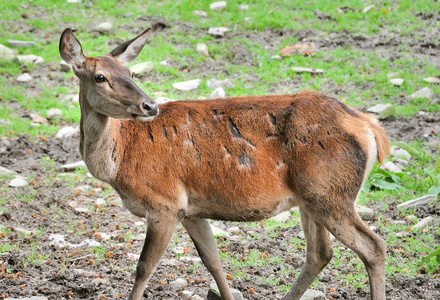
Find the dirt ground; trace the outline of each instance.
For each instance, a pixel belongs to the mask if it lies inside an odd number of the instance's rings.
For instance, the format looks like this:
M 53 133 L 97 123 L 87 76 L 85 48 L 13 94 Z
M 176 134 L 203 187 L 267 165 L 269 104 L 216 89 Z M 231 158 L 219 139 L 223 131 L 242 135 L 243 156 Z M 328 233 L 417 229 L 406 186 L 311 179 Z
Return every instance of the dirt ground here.
M 0 225 L 10 229 L 3 241 L 18 245 L 19 251 L 13 249 L 0 254 L 0 299 L 27 297 L 34 295 L 43 295 L 51 299 L 109 299 L 126 298 L 133 283 L 135 265 L 142 246 L 146 226 L 138 223 L 143 220 L 132 215 L 119 205 L 117 195 L 105 184 L 98 183 L 81 174 L 72 173 L 74 180 L 66 180 L 66 171 L 60 169 L 61 165 L 80 160 L 78 149 L 78 135 L 61 139 L 52 137 L 40 138 L 33 142 L 25 135 L 14 138 L 0 140 L 0 165 L 25 176 L 34 176 L 29 187 L 18 189 L 10 188 L 7 194 L 0 195 L 6 199 L 6 209 L 11 212 L 0 215 Z M 296 275 L 292 273 L 285 274 L 281 272 L 286 263 L 298 269 L 303 265 L 305 254 L 302 248 L 295 251 L 296 255 L 285 257 L 286 247 L 294 247 L 289 241 L 301 231 L 300 225 L 289 228 L 278 228 L 279 234 L 275 237 L 263 227 L 255 228 L 240 227 L 239 233 L 218 240 L 224 249 L 239 260 L 245 258 L 249 249 L 257 249 L 272 257 L 281 256 L 280 262 L 269 265 L 271 269 L 246 266 L 240 272 L 251 275 L 250 280 L 231 279 L 231 286 L 241 291 L 246 299 L 281 299 L 280 287 L 293 282 Z M 412 40 L 384 30 L 374 37 L 352 36 L 347 32 L 334 33 L 323 40 L 320 32 L 309 30 L 282 32 L 268 31 L 248 33 L 246 37 L 262 43 L 273 53 L 285 34 L 303 36 L 315 41 L 319 49 L 325 50 L 348 45 L 395 59 L 407 54 L 391 50 L 403 43 L 407 44 L 428 63 L 438 64 L 439 47 L 429 47 L 425 42 L 439 37 L 428 36 Z M 184 295 L 173 290 L 168 283 L 178 278 L 185 278 L 189 284 L 185 289 L 205 299 L 209 285 L 213 280 L 207 270 L 196 261 L 179 259 L 180 256 L 192 258 L 198 257 L 187 234 L 179 227 L 166 253 L 167 260 L 161 264 L 153 275 L 145 291 L 147 299 L 185 299 Z M 431 132 L 439 133 L 440 112 L 426 114 L 422 113 L 411 119 L 400 118 L 390 118 L 382 122 L 391 139 L 404 142 L 423 139 L 427 142 L 427 153 L 438 151 L 439 140 Z M 389 299 L 440 299 L 440 279 L 427 274 L 422 274 L 412 279 L 398 275 L 387 283 L 387 294 Z M 352 288 L 343 283 L 334 280 L 334 273 L 358 272 L 353 268 L 342 265 L 335 270 L 324 269 L 315 288 L 325 292 L 327 298 L 340 299 L 360 299 L 369 298 L 369 288 Z M 42 64 L 33 73 L 43 84 L 55 87 L 60 84 L 76 90 L 76 79 L 66 82 L 52 64 Z M 198 75 L 215 77 L 219 72 L 228 73 L 221 66 L 210 60 L 203 63 L 186 62 Z M 241 46 L 230 46 L 233 53 L 229 56 L 230 64 L 255 64 L 254 56 Z M 77 245 L 88 240 L 100 243 L 107 250 L 104 255 L 88 252 L 92 244 L 68 247 L 61 246 L 53 241 L 53 234 L 63 234 L 66 243 Z M 288 89 L 295 89 L 301 82 L 290 81 L 277 83 L 269 88 L 272 93 L 281 93 Z M 22 111 L 17 103 L 3 100 L 2 104 L 14 107 L 17 115 L 26 119 L 29 112 Z M 281 278 L 276 286 L 263 283 L 255 278 L 275 276 Z M 234 37 L 244 38 L 244 34 L 231 32 L 226 38 L 219 39 L 219 43 L 233 42 Z M 93 207 L 97 198 L 103 198 L 111 205 L 102 209 Z M 42 89 L 41 85 L 28 85 L 28 95 L 35 95 Z M 182 30 L 193 31 L 192 25 L 185 23 L 169 24 Z M 420 212 L 421 216 L 439 214 L 438 208 L 432 207 Z M 329 87 L 329 94 L 337 97 L 343 92 L 340 87 Z M 394 210 L 385 212 L 384 219 L 391 220 L 398 218 Z M 17 231 L 17 227 L 35 231 L 32 235 L 24 236 Z M 227 228 L 237 225 L 227 222 L 215 222 L 216 227 Z M 78 204 L 90 208 L 88 212 L 78 212 L 73 209 Z M 177 255 L 171 249 L 177 246 L 184 247 L 186 253 Z M 144 80 L 161 80 L 161 74 L 150 74 Z M 249 74 L 249 81 L 259 82 L 258 75 Z M 236 270 L 225 262 L 224 266 L 226 273 Z M 42 163 L 44 157 L 50 157 L 54 162 Z M 36 35 L 44 39 L 45 32 L 35 31 Z M 30 28 L 22 28 L 17 24 L 15 30 L 24 31 Z M 432 101 L 439 102 L 440 98 L 437 94 Z M 359 89 L 366 90 L 370 87 L 365 84 Z M 248 238 L 256 233 L 260 239 Z M 372 99 L 363 109 L 378 99 Z M 196 30 L 197 34 L 206 34 Z

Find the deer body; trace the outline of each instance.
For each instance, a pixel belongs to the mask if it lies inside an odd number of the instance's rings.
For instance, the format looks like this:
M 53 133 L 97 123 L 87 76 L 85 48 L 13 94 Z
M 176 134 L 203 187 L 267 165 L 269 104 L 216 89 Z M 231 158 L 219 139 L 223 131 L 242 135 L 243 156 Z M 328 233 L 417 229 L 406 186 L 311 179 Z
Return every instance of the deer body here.
M 73 65 L 80 82 L 81 123 L 80 128 L 80 152 L 90 171 L 95 177 L 109 183 L 120 195 L 126 208 L 136 215 L 148 218 L 147 234 L 137 269 L 135 284 L 129 299 L 141 300 L 144 287 L 159 261 L 178 222 L 182 223 L 192 238 L 204 263 L 215 279 L 224 299 L 233 299 L 223 274 L 218 253 L 206 218 L 239 221 L 255 221 L 270 217 L 295 206 L 299 206 L 307 247 L 307 260 L 302 272 L 285 299 L 299 299 L 333 255 L 328 231 L 357 253 L 365 263 L 370 277 L 372 300 L 385 299 L 384 242 L 361 221 L 354 208 L 354 202 L 367 175 L 377 158 L 381 163 L 388 153 L 388 141 L 383 130 L 374 119 L 321 93 L 306 91 L 293 95 L 240 97 L 200 101 L 170 102 L 159 106 L 129 81 L 131 74 L 121 63 L 136 56 L 146 42 L 146 32 L 117 48 L 108 55 L 95 58 L 84 57 L 79 43 L 68 29 L 61 36 L 60 51 L 64 59 Z M 117 84 L 122 82 L 124 90 L 120 92 Z

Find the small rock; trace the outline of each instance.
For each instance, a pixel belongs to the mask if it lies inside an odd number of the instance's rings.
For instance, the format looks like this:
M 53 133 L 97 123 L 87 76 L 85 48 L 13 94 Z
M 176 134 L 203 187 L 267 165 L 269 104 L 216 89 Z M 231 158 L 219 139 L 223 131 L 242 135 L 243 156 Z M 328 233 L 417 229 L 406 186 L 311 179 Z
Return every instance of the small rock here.
M 409 99 L 424 98 L 431 99 L 434 93 L 433 94 L 433 90 L 427 87 L 425 87 L 408 96 Z
M 182 296 L 187 299 L 191 299 L 191 297 L 194 293 L 191 291 L 184 290 L 183 292 L 182 290 Z
M 48 300 L 48 298 L 44 296 L 31 296 L 33 297 L 23 298 L 5 298 L 8 300 Z
M 392 146 L 390 149 L 390 154 L 394 156 L 396 158 L 402 158 L 408 161 L 411 159 L 411 154 L 405 150 L 400 148 L 396 146 Z
M 211 224 L 210 224 L 212 232 L 214 236 L 228 236 L 231 235 L 227 232 Z
M 219 2 L 214 2 L 210 4 L 210 9 L 213 10 L 222 10 L 227 6 L 227 2 L 225 1 L 217 1 Z
M 180 264 L 176 259 L 163 259 L 162 258 L 161 265 L 168 266 L 176 266 Z
M 201 262 L 201 258 L 199 257 L 189 257 L 183 256 L 179 258 L 180 261 L 193 262 L 193 263 L 197 262 Z
M 428 225 L 435 220 L 435 218 L 431 216 L 428 216 L 423 219 L 416 224 L 412 226 L 412 230 L 417 229 L 422 229 Z
M 74 208 L 78 207 L 79 203 L 77 201 L 73 200 L 68 202 L 68 207 L 69 205 L 72 209 L 76 209 Z
M 0 166 L 0 177 L 7 177 L 12 175 L 17 174 L 16 172 Z
M 275 55 L 273 56 L 269 59 L 274 60 L 275 60 L 279 61 L 283 59 L 283 57 L 279 55 Z
M 432 195 L 427 195 L 423 196 L 423 197 L 408 201 L 398 205 L 397 206 L 398 209 L 409 208 L 407 209 L 415 208 L 422 205 L 428 204 L 433 202 L 438 201 L 438 195 L 436 194 L 430 194 Z
M 79 133 L 79 128 L 75 128 L 70 126 L 68 126 L 61 128 L 56 134 L 56 138 L 67 138 L 75 135 Z
M 78 276 L 91 277 L 94 275 L 95 275 L 95 273 L 81 269 L 73 269 L 72 271 L 74 274 Z
M 87 213 L 91 211 L 87 208 L 85 207 L 77 207 L 73 209 L 76 211 L 74 212 L 83 213 Z
M 139 77 L 147 74 L 154 69 L 154 64 L 151 62 L 144 62 L 131 66 L 130 69 L 133 73 L 134 71 L 134 76 L 139 76 Z
M 13 230 L 16 232 L 26 235 L 31 235 L 35 233 L 35 231 L 29 230 L 23 228 L 17 227 L 13 227 Z
M 123 202 L 121 198 L 119 197 L 116 198 L 109 201 L 109 205 L 114 206 L 122 207 L 123 206 Z
M 374 106 L 367 109 L 367 112 L 373 113 L 378 119 L 385 119 L 389 117 L 394 115 L 395 111 L 395 109 L 393 105 L 391 104 L 378 104 Z
M 385 170 L 389 172 L 396 173 L 402 173 L 402 170 L 393 163 L 394 162 L 389 161 L 385 163 L 384 164 L 384 165 L 380 167 L 380 168 Z
M 408 165 L 408 161 L 403 159 L 397 159 L 393 162 L 400 168 L 405 167 Z
M 67 63 L 63 60 L 60 63 L 60 67 L 61 71 L 66 72 L 68 72 L 72 70 L 72 67 Z
M 439 84 L 440 82 L 440 78 L 438 77 L 426 77 L 428 78 L 423 78 L 424 81 L 430 83 Z
M 195 80 L 191 80 L 182 82 L 173 83 L 172 87 L 173 86 L 176 89 L 182 91 L 188 91 L 193 90 L 198 88 L 201 82 L 201 79 L 193 79 Z
M 289 211 L 284 211 L 277 215 L 270 218 L 270 220 L 273 220 L 279 222 L 285 222 L 289 220 L 291 215 Z
M 233 88 L 234 86 L 229 79 L 225 78 L 227 79 L 222 80 L 212 79 L 208 79 L 206 83 L 207 87 L 211 89 L 215 89 L 220 87 L 224 89 L 227 88 Z
M 219 87 L 213 91 L 210 96 L 211 99 L 222 98 L 226 97 L 225 96 L 225 92 L 223 88 Z
M 226 34 L 225 33 L 229 31 L 229 29 L 225 27 L 212 27 L 208 29 L 208 34 L 217 37 L 222 37 Z
M 220 292 L 215 282 L 214 282 L 210 284 L 210 288 L 208 292 L 207 299 L 210 300 L 221 300 Z M 244 298 L 242 294 L 239 290 L 232 288 L 230 288 L 230 290 L 235 300 L 243 300 Z
M 181 278 L 177 278 L 176 280 L 169 283 L 170 287 L 174 290 L 181 290 L 187 286 L 188 285 L 187 281 Z
M 105 285 L 108 281 L 107 279 L 100 278 L 96 278 L 92 280 L 91 283 L 97 286 L 101 285 Z
M 195 10 L 193 12 L 194 15 L 202 17 L 207 17 L 208 15 L 205 11 Z
M 36 43 L 32 41 L 27 41 L 13 40 L 9 40 L 7 41 L 10 45 L 10 46 L 15 48 L 22 47 L 32 47 L 37 45 Z
M 20 75 L 19 75 L 16 80 L 20 82 L 29 82 L 34 78 L 28 73 L 24 73 Z
M 299 299 L 302 300 L 327 300 L 324 293 L 320 291 L 309 289 L 303 294 L 303 296 Z
M 236 226 L 234 227 L 232 227 L 228 229 L 228 232 L 235 234 L 241 233 L 240 232 L 240 228 Z
M 71 101 L 75 103 L 78 103 L 79 101 L 79 95 L 75 95 L 71 97 Z
M 323 69 L 313 68 L 294 67 L 293 67 L 292 70 L 295 72 L 300 73 L 304 73 L 304 72 L 308 73 L 317 74 L 324 73 L 324 71 Z
M 93 28 L 97 31 L 101 33 L 111 33 L 113 31 L 113 27 L 111 23 L 109 22 L 104 22 L 99 24 Z
M 29 185 L 27 181 L 21 178 L 16 178 L 12 179 L 9 183 L 9 186 L 12 187 L 24 187 Z
M 5 60 L 11 60 L 15 59 L 16 55 L 14 51 L 5 46 L 1 44 L 0 45 L 0 58 L 4 59 Z
M 364 13 L 366 13 L 371 10 L 371 9 L 375 7 L 375 5 L 370 5 L 366 7 L 361 11 Z
M 127 255 L 130 260 L 134 260 L 135 261 L 139 260 L 140 256 L 141 255 L 131 253 L 127 253 Z
M 172 251 L 174 252 L 172 253 L 179 254 L 184 254 L 185 252 L 184 253 L 184 248 L 182 247 L 175 247 Z
M 157 97 L 155 100 L 156 103 L 160 105 L 161 104 L 168 103 L 166 102 L 171 102 L 175 101 L 175 100 L 165 97 Z
M 373 220 L 376 218 L 376 213 L 375 215 L 374 210 L 365 206 L 360 205 L 356 204 L 355 207 L 358 214 L 361 218 L 361 219 L 366 221 Z
M 61 110 L 57 108 L 53 108 L 46 111 L 46 115 L 47 119 L 51 120 L 56 119 L 62 119 L 63 115 Z
M 80 3 L 83 1 L 81 0 L 67 0 L 68 3 Z
M 240 11 L 241 10 L 247 11 L 249 9 L 249 5 L 245 4 L 240 4 L 239 7 Z
M 107 202 L 103 199 L 101 198 L 97 198 L 95 202 L 95 205 L 99 207 L 102 207 L 107 206 Z
M 76 170 L 78 168 L 87 168 L 85 163 L 83 162 L 85 161 L 79 161 L 77 162 L 63 165 L 59 168 L 61 168 L 65 170 Z
M 44 60 L 41 56 L 31 55 L 17 55 L 17 58 L 20 63 L 27 63 L 40 64 L 44 62 Z
M 146 223 L 142 221 L 138 221 L 134 223 L 134 225 L 139 227 L 140 226 L 144 226 L 145 224 Z
M 208 57 L 209 55 L 209 53 L 207 45 L 203 43 L 198 43 L 196 47 L 196 51 L 199 55 Z
M 404 80 L 400 78 L 392 78 L 394 79 L 390 79 L 390 83 L 396 86 L 399 86 L 403 84 Z
M 32 122 L 46 125 L 49 124 L 48 120 L 45 118 L 35 114 L 30 116 L 32 117 Z

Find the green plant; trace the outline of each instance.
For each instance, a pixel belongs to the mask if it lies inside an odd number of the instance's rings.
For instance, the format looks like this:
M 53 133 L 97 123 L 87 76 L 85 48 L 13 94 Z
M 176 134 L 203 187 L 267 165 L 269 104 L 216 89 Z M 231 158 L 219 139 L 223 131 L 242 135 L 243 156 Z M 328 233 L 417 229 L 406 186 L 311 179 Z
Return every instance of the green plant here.
M 389 172 L 380 168 L 377 162 L 373 167 L 369 177 L 365 183 L 363 189 L 364 192 L 368 192 L 372 189 L 389 190 L 395 190 L 402 191 L 406 190 L 401 184 L 401 179 L 403 175 L 402 173 L 397 173 Z

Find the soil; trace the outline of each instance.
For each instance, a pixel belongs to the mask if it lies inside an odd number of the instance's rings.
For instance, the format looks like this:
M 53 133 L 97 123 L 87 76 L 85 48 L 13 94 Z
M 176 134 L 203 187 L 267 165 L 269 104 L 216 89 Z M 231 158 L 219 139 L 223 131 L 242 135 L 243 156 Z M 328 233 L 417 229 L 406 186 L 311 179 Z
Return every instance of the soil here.
M 78 135 L 61 139 L 51 136 L 32 139 L 25 134 L 17 137 L 0 139 L 0 165 L 32 179 L 28 187 L 6 189 L 7 181 L 0 182 L 0 198 L 5 199 L 6 213 L 0 214 L 0 226 L 8 228 L 7 235 L 0 239 L 0 246 L 6 243 L 16 245 L 0 254 L 0 299 L 27 297 L 41 294 L 51 299 L 109 299 L 126 298 L 132 286 L 137 258 L 142 246 L 146 227 L 137 223 L 144 220 L 132 215 L 119 204 L 117 195 L 105 184 L 94 181 L 81 172 L 72 173 L 71 180 L 66 180 L 66 172 L 59 167 L 64 164 L 79 161 Z M 242 44 L 235 42 L 241 38 L 248 38 L 265 46 L 270 52 L 275 53 L 285 35 L 295 35 L 315 42 L 318 48 L 324 50 L 344 46 L 356 47 L 365 51 L 374 51 L 393 60 L 407 54 L 391 50 L 402 44 L 408 45 L 429 64 L 438 64 L 439 46 L 425 41 L 440 41 L 438 32 L 414 39 L 410 36 L 403 37 L 384 28 L 376 36 L 356 36 L 344 31 L 326 36 L 311 29 L 296 31 L 280 31 L 268 30 L 250 33 L 232 32 L 216 42 L 230 45 L 231 52 L 223 64 L 213 60 L 197 63 L 187 60 L 184 65 L 170 61 L 171 65 L 177 68 L 185 67 L 204 77 L 216 77 L 220 74 L 228 75 L 227 64 L 243 65 L 256 64 L 255 57 Z M 227 252 L 238 260 L 246 260 L 250 250 L 257 249 L 269 257 L 280 257 L 279 261 L 263 268 L 242 265 L 238 271 L 232 263 L 223 262 L 225 273 L 249 274 L 249 279 L 231 279 L 231 286 L 241 291 L 246 299 L 281 299 L 280 287 L 293 283 L 298 273 L 283 273 L 286 263 L 299 270 L 304 263 L 305 254 L 302 246 L 286 254 L 288 248 L 296 248 L 290 241 L 301 232 L 300 224 L 290 228 L 278 228 L 270 232 L 263 226 L 251 228 L 241 225 L 239 233 L 217 239 L 223 252 Z M 198 258 L 197 253 L 184 229 L 180 225 L 163 258 L 178 260 L 175 264 L 167 260 L 160 264 L 149 282 L 144 294 L 149 299 L 185 299 L 181 291 L 174 291 L 168 284 L 177 278 L 184 278 L 189 283 L 186 288 L 205 299 L 213 278 L 199 262 L 180 260 L 179 257 Z M 382 122 L 392 140 L 407 142 L 423 139 L 427 144 L 427 153 L 438 152 L 440 125 L 440 113 L 422 113 L 413 118 L 389 118 Z M 387 299 L 440 299 L 440 279 L 430 274 L 421 274 L 413 278 L 397 275 L 387 282 Z M 368 283 L 354 290 L 350 284 L 335 280 L 334 273 L 355 274 L 357 270 L 347 254 L 347 263 L 332 270 L 324 268 L 315 287 L 334 299 L 369 299 Z M 43 85 L 28 85 L 28 95 L 37 95 L 44 86 L 55 87 L 62 85 L 70 88 L 73 94 L 77 88 L 77 79 L 65 81 L 54 64 L 46 63 L 32 71 L 34 77 L 40 78 Z M 166 30 L 179 30 L 202 36 L 206 32 L 189 23 L 175 22 L 158 28 L 166 38 Z M 65 247 L 53 242 L 52 234 L 63 234 L 66 243 L 77 245 L 88 239 L 100 243 L 93 254 L 89 250 L 92 246 Z M 295 82 L 280 82 L 270 87 L 270 93 L 281 93 L 297 88 Z M 44 41 L 47 33 L 15 23 L 12 28 L 13 32 L 30 31 Z M 20 112 L 20 105 L 12 101 L 2 103 L 15 108 L 18 116 L 25 118 L 30 112 Z M 163 80 L 167 74 L 152 73 L 143 79 L 154 81 Z M 430 207 L 419 213 L 424 216 L 439 214 L 438 207 Z M 384 212 L 383 220 L 394 220 L 398 217 L 394 209 Z M 104 208 L 96 208 L 94 204 L 97 198 L 104 198 L 110 205 Z M 329 94 L 337 96 L 343 93 L 342 88 L 329 86 Z M 228 229 L 238 224 L 215 221 L 215 226 Z M 258 74 L 248 74 L 249 84 L 258 84 Z M 265 284 L 258 278 L 279 279 L 276 284 Z M 89 208 L 88 212 L 75 212 L 75 204 Z M 421 21 L 436 19 L 436 14 L 420 16 Z M 175 254 L 172 249 L 184 246 L 184 254 Z M 31 235 L 20 234 L 19 228 L 34 231 Z M 334 247 L 345 249 L 342 245 L 334 241 Z M 390 207 L 396 206 L 396 200 L 390 199 Z M 144 17 L 140 21 L 152 21 L 154 18 Z M 58 39 L 57 33 L 50 33 L 54 40 Z M 370 86 L 366 85 L 356 89 L 367 90 Z M 394 101 L 404 101 L 397 94 Z M 437 94 L 432 101 L 439 102 L 440 98 Z M 60 29 L 72 24 L 60 24 Z M 111 235 L 111 239 L 106 239 L 105 234 Z M 234 74 L 227 77 L 233 81 Z M 388 255 L 393 255 L 389 248 Z

